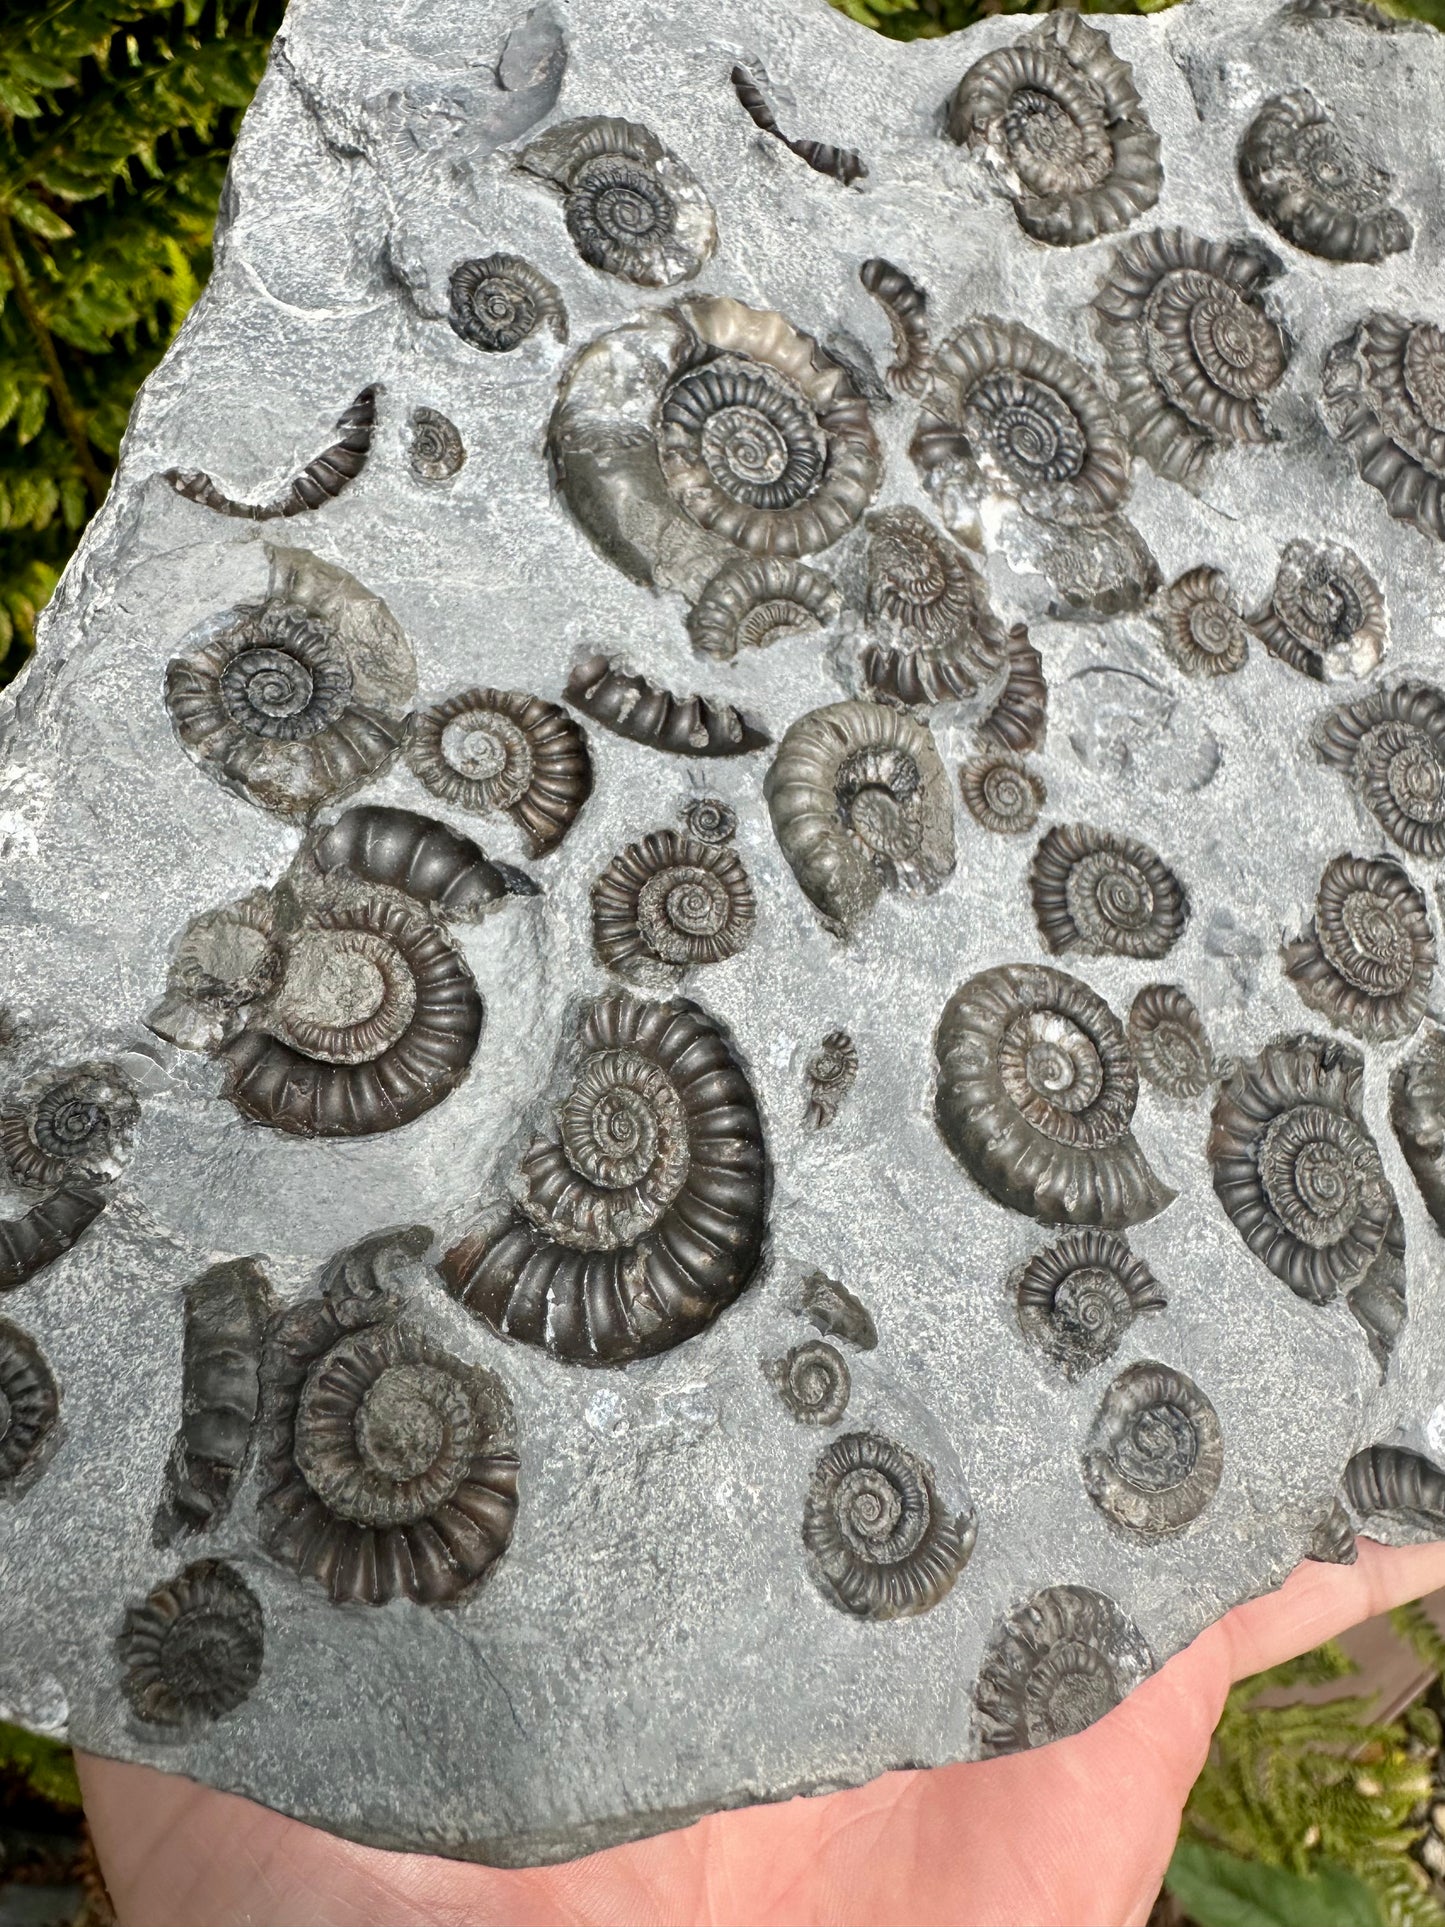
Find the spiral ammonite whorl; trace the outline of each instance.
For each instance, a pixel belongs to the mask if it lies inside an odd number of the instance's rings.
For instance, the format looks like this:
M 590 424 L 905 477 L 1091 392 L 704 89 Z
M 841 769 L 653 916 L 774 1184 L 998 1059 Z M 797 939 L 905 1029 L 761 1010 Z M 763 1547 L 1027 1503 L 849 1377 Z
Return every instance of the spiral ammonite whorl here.
M 1165 1309 L 1166 1295 L 1146 1263 L 1132 1253 L 1126 1241 L 1116 1233 L 1090 1228 L 1067 1232 L 1024 1264 L 1012 1280 L 1020 1329 L 1070 1380 L 1086 1374 L 1115 1353 L 1126 1331 L 1139 1315 Z
M 803 1539 L 814 1581 L 832 1604 L 863 1619 L 886 1620 L 919 1614 L 936 1607 L 952 1588 L 972 1552 L 977 1524 L 971 1505 L 955 1516 L 939 1500 L 931 1468 L 908 1450 L 875 1433 L 857 1432 L 845 1435 L 825 1450 L 815 1465 L 804 1508 Z
M 1045 1588 L 1017 1606 L 999 1623 L 990 1639 L 974 1690 L 977 1729 L 982 1757 L 995 1758 L 1073 1736 L 1106 1715 L 1154 1670 L 1154 1656 L 1136 1628 L 1109 1597 L 1080 1585 Z
M 252 1591 L 232 1568 L 217 1559 L 198 1560 L 128 1610 L 117 1642 L 122 1690 L 138 1721 L 179 1737 L 235 1711 L 249 1697 L 260 1677 L 264 1656 L 264 1631 L 261 1607 Z
M 1316 896 L 1314 917 L 1303 934 L 1283 947 L 1283 969 L 1305 1003 L 1364 1040 L 1381 1041 L 1409 1035 L 1422 1021 L 1434 975 L 1437 949 L 1424 895 L 1399 864 L 1388 858 L 1368 859 L 1342 854 L 1326 864 Z
M 1213 1405 L 1188 1375 L 1157 1362 L 1143 1361 L 1124 1369 L 1107 1388 L 1087 1440 L 1082 1460 L 1084 1483 L 1095 1504 L 1116 1527 L 1145 1542 L 1154 1542 L 1183 1530 L 1205 1510 L 1218 1490 L 1224 1463 L 1223 1434 Z
M 0 1320 L 0 1498 L 15 1491 L 44 1459 L 55 1438 L 61 1397 L 55 1380 L 41 1349 L 22 1329 L 6 1320 Z

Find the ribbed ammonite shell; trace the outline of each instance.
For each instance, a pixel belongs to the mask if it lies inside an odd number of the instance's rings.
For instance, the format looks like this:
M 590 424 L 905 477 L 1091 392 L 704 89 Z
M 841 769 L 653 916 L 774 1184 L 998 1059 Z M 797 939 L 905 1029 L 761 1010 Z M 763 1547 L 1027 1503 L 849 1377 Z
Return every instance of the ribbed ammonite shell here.
M 102 1182 L 115 1177 L 127 1162 L 140 1109 L 132 1088 L 115 1065 L 88 1063 L 44 1074 L 0 1108 L 0 1154 L 13 1179 L 24 1185 L 48 1190 L 68 1182 Z
M 997 749 L 975 757 L 959 767 L 960 792 L 970 813 L 983 828 L 998 834 L 1024 834 L 1034 827 L 1047 797 L 1043 780 L 1018 757 Z
M 1354 552 L 1338 544 L 1295 541 L 1283 551 L 1269 605 L 1251 624 L 1272 654 L 1293 668 L 1317 681 L 1366 676 L 1378 665 L 1385 651 L 1388 630 L 1384 597 L 1372 574 Z
M 1240 178 L 1252 207 L 1286 240 L 1306 252 L 1331 261 L 1376 262 L 1411 245 L 1412 225 L 1389 201 L 1394 184 L 1391 174 L 1304 87 L 1267 99 L 1246 131 L 1239 152 Z
M 1417 1542 L 1438 1540 L 1445 1532 L 1445 1471 L 1420 1454 L 1398 1445 L 1376 1444 L 1353 1456 L 1346 1469 L 1342 1485 L 1344 1500 L 1362 1524 L 1382 1520 Z
M 653 832 L 623 850 L 597 879 L 592 888 L 593 938 L 598 958 L 609 968 L 644 983 L 660 981 L 664 986 L 690 967 L 722 961 L 744 949 L 751 936 L 757 912 L 753 892 L 744 867 L 731 850 L 666 831 Z
M 1392 517 L 1410 522 L 1426 535 L 1445 541 L 1445 329 L 1435 320 L 1409 319 L 1387 311 L 1374 311 L 1329 352 L 1322 377 L 1322 407 L 1333 433 L 1350 448 L 1361 476 L 1382 494 Z
M 473 687 L 410 716 L 404 754 L 411 769 L 434 795 L 479 814 L 505 813 L 523 830 L 532 856 L 546 855 L 560 844 L 592 790 L 592 766 L 583 732 L 559 706 L 521 692 Z
M 1392 1127 L 1427 1210 L 1441 1231 L 1445 1233 L 1445 1035 L 1432 1026 L 1422 1039 L 1418 1049 L 1393 1071 L 1390 1088 Z
M 730 661 L 741 650 L 766 647 L 785 637 L 809 633 L 831 622 L 841 606 L 841 596 L 824 575 L 797 560 L 763 555 L 726 562 L 704 588 L 687 621 L 693 645 L 700 655 Z
M 1153 984 L 1144 986 L 1135 996 L 1128 1018 L 1128 1040 L 1145 1079 L 1168 1096 L 1186 1100 L 1200 1097 L 1220 1074 L 1199 1013 L 1185 991 L 1177 985 Z
M 265 1652 L 261 1605 L 237 1573 L 219 1560 L 197 1561 L 128 1610 L 117 1644 L 121 1668 L 121 1686 L 135 1716 L 147 1726 L 171 1730 L 177 1737 L 235 1711 L 249 1696 L 260 1677 Z
M 1046 1588 L 1012 1610 L 994 1629 L 973 1691 L 980 1751 L 985 1758 L 997 1757 L 1072 1737 L 1106 1715 L 1154 1670 L 1153 1654 L 1137 1630 L 1111 1598 L 1079 1585 Z
M 990 608 L 983 579 L 961 549 L 915 509 L 904 507 L 874 513 L 869 518 L 867 615 L 880 636 L 865 649 L 862 671 L 872 693 L 913 705 L 973 697 L 1006 666 L 1007 633 Z
M 44 1458 L 55 1436 L 60 1402 L 56 1381 L 39 1347 L 22 1329 L 6 1320 L 0 1319 L 0 1498 L 14 1492 Z
M 1325 866 L 1316 897 L 1314 917 L 1302 936 L 1284 946 L 1282 967 L 1305 1003 L 1365 1040 L 1380 1041 L 1410 1034 L 1423 1018 L 1434 974 L 1436 946 L 1424 895 L 1396 861 L 1341 855 Z
M 842 1417 L 850 1396 L 850 1376 L 847 1364 L 835 1347 L 822 1340 L 813 1340 L 794 1347 L 782 1358 L 764 1361 L 764 1371 L 788 1411 L 800 1422 L 829 1427 Z
M 1228 674 L 1242 668 L 1247 658 L 1250 631 L 1230 584 L 1219 570 L 1201 566 L 1180 576 L 1158 599 L 1158 618 L 1170 656 L 1188 675 L 1210 677 Z
M 1049 951 L 1154 959 L 1166 955 L 1184 932 L 1190 905 L 1180 880 L 1147 845 L 1081 824 L 1055 826 L 1039 841 L 1029 873 L 1029 888 L 1040 932 Z
M 1223 1437 L 1217 1414 L 1207 1397 L 1186 1373 L 1146 1360 L 1126 1368 L 1107 1388 L 1086 1442 L 1082 1460 L 1084 1483 L 1092 1500 L 1113 1524 L 1139 1540 L 1153 1542 L 1185 1529 L 1207 1507 L 1218 1489 L 1224 1465 Z
M 832 1124 L 853 1086 L 859 1069 L 858 1051 L 848 1032 L 838 1030 L 825 1035 L 818 1049 L 808 1060 L 804 1070 L 808 1123 L 815 1129 L 823 1129 Z
M 412 413 L 408 460 L 412 472 L 420 481 L 431 484 L 442 484 L 450 481 L 466 463 L 466 449 L 461 434 L 449 418 L 436 409 L 420 406 Z
M 875 1433 L 849 1433 L 827 1448 L 816 1463 L 805 1502 L 802 1537 L 815 1582 L 834 1605 L 863 1619 L 887 1620 L 920 1614 L 936 1607 L 952 1588 L 973 1549 L 977 1523 L 971 1506 L 955 1515 L 940 1502 L 931 1468 L 908 1450 Z
M 1389 838 L 1408 854 L 1433 860 L 1445 855 L 1445 692 L 1422 680 L 1408 678 L 1331 711 L 1317 723 L 1313 738 L 1321 762 L 1342 772 L 1362 802 Z
M 694 276 L 716 249 L 715 216 L 703 188 L 686 165 L 645 126 L 613 118 L 569 119 L 550 129 L 522 153 L 518 165 L 561 191 L 567 229 L 580 257 L 592 267 L 645 287 L 665 287 Z
M 555 286 L 527 261 L 513 254 L 497 253 L 483 258 L 460 261 L 451 273 L 449 322 L 454 331 L 472 346 L 489 353 L 506 353 L 518 347 L 541 327 L 547 327 L 560 342 L 567 339 L 567 318 L 561 297 Z
M 931 366 L 931 350 L 926 319 L 927 299 L 924 289 L 901 269 L 881 257 L 870 257 L 860 266 L 859 277 L 864 287 L 875 297 L 887 316 L 893 341 L 894 359 L 887 372 L 888 383 L 903 393 L 920 396 L 925 392 Z
M 1087 1373 L 1113 1355 L 1137 1316 L 1164 1309 L 1168 1300 L 1147 1264 L 1131 1252 L 1126 1241 L 1116 1233 L 1089 1228 L 1067 1232 L 1023 1265 L 1012 1280 L 1020 1329 L 1069 1380 Z

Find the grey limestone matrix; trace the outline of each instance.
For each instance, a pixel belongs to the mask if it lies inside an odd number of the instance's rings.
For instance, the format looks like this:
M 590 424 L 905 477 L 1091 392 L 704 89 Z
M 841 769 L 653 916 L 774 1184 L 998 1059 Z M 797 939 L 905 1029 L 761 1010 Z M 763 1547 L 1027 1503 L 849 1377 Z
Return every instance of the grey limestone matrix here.
M 813 1 L 296 0 L 233 160 L 211 286 L 137 404 L 119 472 L 0 719 L 0 1643 L 6 1704 L 62 1719 L 84 1747 L 189 1774 L 364 1840 L 519 1865 L 570 1855 L 729 1806 L 1038 1745 L 1087 1726 L 1223 1610 L 1356 1541 L 1445 1533 L 1445 1033 L 1438 967 L 1445 830 L 1445 190 L 1445 39 L 1347 0 L 1197 0 L 1155 18 L 999 17 L 951 40 L 891 45 Z

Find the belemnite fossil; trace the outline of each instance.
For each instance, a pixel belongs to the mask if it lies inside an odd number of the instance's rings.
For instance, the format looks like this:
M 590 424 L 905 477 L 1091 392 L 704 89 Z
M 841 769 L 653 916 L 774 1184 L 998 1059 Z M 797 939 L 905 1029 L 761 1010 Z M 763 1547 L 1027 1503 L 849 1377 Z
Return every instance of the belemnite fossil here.
M 1445 121 L 1445 40 L 1360 5 L 1204 0 L 1148 18 L 1000 15 L 952 39 L 892 44 L 811 0 L 761 0 L 732 19 L 660 1 L 296 0 L 234 156 L 209 290 L 137 404 L 118 474 L 0 718 L 0 1637 L 10 1675 L 64 1696 L 78 1745 L 187 1774 L 372 1843 L 521 1865 L 568 1857 L 738 1804 L 1046 1744 L 1097 1720 L 1227 1606 L 1373 1537 L 1445 1535 L 1445 1005 L 1438 988 L 1445 819 L 1445 278 L 1428 131 Z

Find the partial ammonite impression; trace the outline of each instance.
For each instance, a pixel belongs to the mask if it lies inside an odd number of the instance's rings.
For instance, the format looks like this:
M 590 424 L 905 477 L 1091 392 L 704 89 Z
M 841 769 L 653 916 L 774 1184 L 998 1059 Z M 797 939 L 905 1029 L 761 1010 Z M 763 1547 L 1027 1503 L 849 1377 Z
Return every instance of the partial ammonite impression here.
M 756 916 L 755 896 L 743 865 L 731 850 L 666 831 L 653 832 L 622 850 L 592 885 L 593 942 L 598 958 L 605 966 L 644 985 L 666 989 L 688 968 L 722 961 L 740 952 L 751 938 Z
M 430 484 L 443 484 L 452 480 L 465 464 L 467 451 L 461 435 L 453 422 L 438 410 L 428 407 L 417 407 L 411 416 L 408 461 L 412 473 L 418 480 Z
M 1341 855 L 1328 862 L 1318 887 L 1314 917 L 1302 935 L 1283 947 L 1283 967 L 1304 1002 L 1366 1041 L 1383 1041 L 1407 1035 L 1417 1028 L 1424 1015 L 1434 973 L 1437 951 L 1424 896 L 1396 861 Z
M 40 1348 L 28 1334 L 7 1320 L 0 1319 L 0 1499 L 16 1492 L 43 1461 L 55 1441 L 60 1399 L 55 1379 Z
M 937 1494 L 932 1468 L 908 1450 L 877 1434 L 854 1431 L 829 1446 L 816 1462 L 804 1507 L 803 1539 L 813 1580 L 832 1604 L 863 1619 L 887 1620 L 920 1614 L 936 1606 L 950 1591 L 971 1554 L 976 1536 L 976 1520 L 971 1504 L 955 1515 Z
M 1106 1715 L 1154 1670 L 1153 1654 L 1133 1624 L 1109 1597 L 1082 1586 L 1045 1588 L 1012 1610 L 993 1631 L 974 1690 L 979 1749 L 984 1758 L 998 1757 L 1072 1737 Z
M 1138 1096 L 1138 1075 L 1121 1026 L 1102 999 L 1078 979 L 1046 966 L 1007 965 L 981 971 L 952 995 L 941 1017 L 934 1043 L 939 1069 L 934 1115 L 942 1137 L 963 1166 L 1001 1203 L 1045 1222 L 1121 1228 L 1157 1215 L 1176 1195 L 1152 1171 L 1130 1129 Z
M 1284 548 L 1268 607 L 1252 619 L 1252 627 L 1274 656 L 1315 681 L 1367 676 L 1379 663 L 1385 651 L 1388 630 L 1384 599 L 1377 581 L 1355 553 L 1339 544 L 1295 541 Z
M 614 734 L 666 753 L 694 757 L 722 757 L 749 754 L 769 744 L 770 736 L 732 704 L 698 695 L 680 698 L 641 675 L 630 674 L 605 654 L 584 659 L 574 670 L 564 691 L 567 701 Z
M 1407 679 L 1329 712 L 1315 727 L 1314 743 L 1321 762 L 1344 773 L 1358 797 L 1392 841 L 1412 855 L 1435 860 L 1445 855 L 1445 691 L 1418 679 Z
M 1445 1035 L 1432 1025 L 1414 1054 L 1393 1070 L 1390 1086 L 1391 1124 L 1426 1208 L 1438 1228 L 1445 1233 Z
M 693 276 L 714 253 L 717 241 L 715 215 L 702 187 L 687 166 L 645 126 L 614 118 L 570 119 L 551 128 L 520 155 L 519 167 L 546 181 L 562 194 L 564 219 L 577 252 L 590 266 L 645 287 L 668 287 Z
M 1176 874 L 1145 844 L 1080 823 L 1052 827 L 1039 842 L 1029 871 L 1029 887 L 1036 919 L 1046 947 L 1056 955 L 1071 952 L 1153 959 L 1166 955 L 1183 933 L 1189 914 L 1189 900 Z
M 135 1716 L 149 1727 L 168 1730 L 177 1739 L 236 1710 L 251 1694 L 261 1674 L 264 1656 L 264 1627 L 259 1601 L 233 1568 L 215 1559 L 195 1562 L 128 1610 L 117 1643 L 123 1692 Z
M 1082 1458 L 1083 1479 L 1090 1496 L 1111 1523 L 1142 1541 L 1153 1542 L 1183 1530 L 1203 1512 L 1218 1490 L 1224 1463 L 1223 1435 L 1213 1404 L 1187 1374 L 1153 1361 L 1141 1361 L 1121 1371 L 1106 1390 L 1087 1439 Z
M 1391 517 L 1411 523 L 1422 533 L 1445 542 L 1445 330 L 1431 320 L 1410 320 L 1388 311 L 1374 311 L 1330 351 L 1324 362 L 1321 407 L 1332 433 L 1351 450 L 1361 477 L 1382 494 Z
M 782 130 L 759 82 L 761 77 L 741 65 L 734 65 L 730 76 L 739 101 L 756 127 L 771 136 L 815 171 L 833 179 L 846 186 L 868 175 L 868 168 L 856 151 L 812 139 L 791 137 Z
M 449 322 L 454 332 L 470 345 L 488 353 L 509 353 L 544 326 L 562 343 L 567 339 L 567 315 L 557 288 L 529 262 L 513 254 L 496 253 L 483 258 L 462 260 L 451 270 Z
M 293 476 L 280 495 L 264 503 L 243 502 L 227 495 L 209 474 L 202 471 L 173 469 L 162 472 L 162 478 L 179 494 L 226 516 L 260 523 L 287 518 L 321 508 L 342 493 L 363 471 L 370 453 L 375 430 L 377 386 L 363 388 L 334 424 L 337 439 Z
M 1158 600 L 1158 621 L 1171 657 L 1188 675 L 1208 677 L 1229 674 L 1241 668 L 1247 659 L 1250 630 L 1226 576 L 1212 567 L 1198 567 L 1177 578 Z
M 1113 1355 L 1136 1317 L 1166 1308 L 1166 1295 L 1147 1264 L 1131 1252 L 1125 1239 L 1114 1232 L 1087 1228 L 1066 1232 L 1018 1269 L 1011 1280 L 1021 1332 L 1070 1380 L 1083 1376 Z
M 850 1394 L 850 1376 L 847 1364 L 836 1348 L 821 1339 L 795 1346 L 782 1358 L 764 1361 L 763 1370 L 789 1412 L 801 1422 L 825 1427 L 837 1423 L 844 1413 Z
M 506 814 L 523 832 L 532 856 L 546 855 L 560 844 L 592 790 L 593 774 L 584 733 L 559 706 L 522 692 L 472 687 L 410 716 L 404 754 L 411 769 L 432 793 L 469 811 Z
M 1376 1444 L 1356 1454 L 1347 1465 L 1342 1485 L 1343 1497 L 1367 1534 L 1371 1523 L 1387 1528 L 1392 1542 L 1421 1543 L 1445 1537 L 1445 1472 L 1422 1455 L 1400 1445 Z
M 92 1062 L 45 1072 L 11 1096 L 0 1110 L 0 1155 L 11 1176 L 21 1185 L 50 1190 L 65 1184 L 97 1184 L 116 1178 L 128 1159 L 140 1109 L 131 1086 L 115 1065 Z
M 1375 263 L 1411 245 L 1411 223 L 1390 202 L 1394 179 L 1350 131 L 1345 130 L 1305 87 L 1267 99 L 1246 131 L 1239 152 L 1240 179 L 1252 207 L 1285 239 L 1305 252 L 1328 260 Z
M 766 647 L 786 637 L 813 632 L 828 625 L 841 609 L 841 597 L 826 577 L 802 562 L 764 555 L 727 561 L 705 586 L 688 618 L 689 633 L 697 653 L 720 660 L 731 660 L 740 650 Z
M 855 1082 L 859 1066 L 858 1052 L 851 1036 L 839 1029 L 826 1035 L 805 1066 L 804 1081 L 807 1097 L 807 1121 L 813 1129 L 825 1128 L 832 1124 Z
M 14 1219 L 0 1221 L 0 1294 L 18 1288 L 68 1251 L 103 1212 L 109 1199 L 106 1188 L 88 1183 L 65 1183 Z
M 880 256 L 864 260 L 858 273 L 863 286 L 875 297 L 887 316 L 893 340 L 894 358 L 886 374 L 890 385 L 904 393 L 920 398 L 926 391 L 931 369 L 931 349 L 927 324 L 927 295 L 922 287 L 898 267 Z
M 1144 986 L 1135 996 L 1128 1018 L 1128 1040 L 1144 1077 L 1165 1095 L 1186 1100 L 1200 1097 L 1221 1074 L 1197 1009 L 1185 991 L 1177 985 L 1155 984 Z
M 873 693 L 913 705 L 972 698 L 997 678 L 1007 661 L 1007 635 L 989 606 L 983 579 L 961 549 L 915 509 L 901 506 L 869 515 L 867 614 L 875 632 L 863 655 L 864 677 Z
M 1047 729 L 1048 688 L 1039 651 L 1030 644 L 1026 627 L 1016 626 L 1009 631 L 1007 642 L 1007 673 L 1003 688 L 974 732 L 981 743 L 1020 754 L 1043 748 Z
M 948 104 L 947 132 L 956 141 L 982 151 L 1012 198 L 1020 226 L 1035 239 L 1071 247 L 1120 230 L 1157 203 L 1163 179 L 1158 140 L 1134 85 L 1132 67 L 1114 54 L 1107 36 L 1072 13 L 1059 13 L 1014 44 L 988 53 L 968 70 Z
M 764 1252 L 769 1178 L 761 1122 L 751 1083 L 721 1027 L 690 1002 L 649 1002 L 614 992 L 586 1009 L 570 1041 L 551 1134 L 535 1137 L 511 1181 L 515 1207 L 494 1212 L 447 1254 L 441 1269 L 452 1291 L 468 1309 L 502 1334 L 579 1364 L 610 1365 L 665 1351 L 699 1332 L 752 1281 Z

